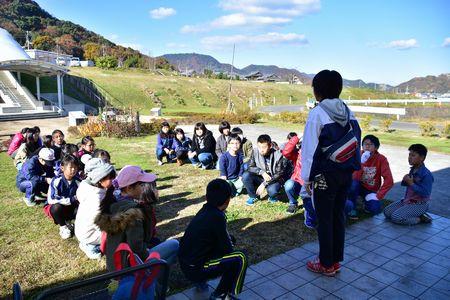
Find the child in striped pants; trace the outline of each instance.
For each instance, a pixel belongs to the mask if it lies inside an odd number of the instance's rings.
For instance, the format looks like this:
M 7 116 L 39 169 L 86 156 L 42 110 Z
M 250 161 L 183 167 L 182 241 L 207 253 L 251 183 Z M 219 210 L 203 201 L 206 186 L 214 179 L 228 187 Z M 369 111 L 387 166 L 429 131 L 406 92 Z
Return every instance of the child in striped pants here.
M 414 144 L 409 147 L 409 155 L 408 160 L 411 167 L 410 173 L 405 175 L 401 184 L 407 187 L 404 199 L 400 201 L 391 204 L 385 208 L 384 212 L 385 216 L 393 222 L 398 224 L 409 225 L 414 225 L 422 222 L 427 223 L 431 222 L 431 219 L 427 213 L 429 206 L 429 202 L 431 194 L 432 186 L 434 179 L 431 172 L 426 168 L 424 163 L 427 153 L 427 148 L 421 144 Z

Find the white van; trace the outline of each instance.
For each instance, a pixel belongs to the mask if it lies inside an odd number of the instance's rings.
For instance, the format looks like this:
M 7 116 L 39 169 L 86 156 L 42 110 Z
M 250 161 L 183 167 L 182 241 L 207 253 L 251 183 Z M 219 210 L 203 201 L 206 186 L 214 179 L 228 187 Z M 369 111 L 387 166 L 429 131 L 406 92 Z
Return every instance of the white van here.
M 62 57 L 57 57 L 56 60 L 56 64 L 60 66 L 66 66 L 66 60 Z
M 72 57 L 70 62 L 70 66 L 73 67 L 73 66 L 78 67 L 80 67 L 81 66 L 80 61 L 81 60 L 77 57 Z

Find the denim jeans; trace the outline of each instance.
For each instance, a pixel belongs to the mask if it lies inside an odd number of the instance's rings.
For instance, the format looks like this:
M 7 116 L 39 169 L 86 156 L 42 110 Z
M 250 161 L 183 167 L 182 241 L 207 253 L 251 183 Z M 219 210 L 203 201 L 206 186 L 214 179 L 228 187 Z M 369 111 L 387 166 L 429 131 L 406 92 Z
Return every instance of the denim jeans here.
M 212 165 L 213 161 L 213 155 L 210 153 L 201 153 L 196 156 L 192 158 L 190 158 L 191 163 L 195 165 L 195 164 L 200 163 L 205 167 L 209 167 Z
M 179 242 L 175 239 L 169 239 L 148 250 L 150 254 L 150 252 L 158 252 L 160 255 L 161 259 L 165 260 L 170 265 L 171 265 L 175 264 L 178 253 L 179 246 Z
M 168 154 L 162 149 L 157 149 L 156 151 L 156 155 L 158 160 L 162 161 L 163 157 L 167 157 L 167 160 L 168 162 L 176 158 L 176 153 Z
M 232 197 L 234 197 L 242 193 L 242 191 L 244 187 L 244 185 L 241 179 L 242 178 L 236 178 L 234 179 L 228 179 L 227 181 L 230 185 L 232 189 Z
M 351 210 L 355 210 L 358 197 L 361 196 L 364 198 L 364 206 L 366 210 L 372 214 L 379 214 L 381 211 L 381 203 L 379 200 L 375 200 L 365 201 L 365 196 L 373 192 L 366 189 L 361 185 L 360 181 L 356 180 L 352 180 L 351 186 L 348 192 L 348 195 L 345 206 L 345 213 L 348 214 Z
M 260 184 L 264 181 L 263 177 L 249 172 L 244 172 L 242 178 L 242 180 L 249 196 L 249 197 L 253 198 L 257 198 L 256 191 L 256 190 Z M 281 184 L 278 182 L 276 182 L 266 186 L 267 194 L 268 192 L 269 197 L 275 197 L 279 192 L 281 188 Z
M 301 189 L 301 184 L 294 180 L 290 179 L 285 183 L 284 187 L 286 194 L 289 200 L 289 204 L 292 205 L 297 205 L 298 203 L 298 199 Z

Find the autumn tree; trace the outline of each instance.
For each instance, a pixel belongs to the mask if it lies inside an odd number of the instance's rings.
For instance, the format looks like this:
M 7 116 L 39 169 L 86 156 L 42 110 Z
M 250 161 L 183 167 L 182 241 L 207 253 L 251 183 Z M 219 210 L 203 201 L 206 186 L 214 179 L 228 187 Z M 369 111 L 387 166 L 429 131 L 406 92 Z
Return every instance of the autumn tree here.
M 49 51 L 53 50 L 55 46 L 55 42 L 54 41 L 50 36 L 45 35 L 43 36 L 38 36 L 34 39 L 32 44 L 34 49 L 39 49 L 47 51 Z
M 97 58 L 101 56 L 101 47 L 100 45 L 95 43 L 89 42 L 90 43 L 86 43 L 83 47 L 84 51 L 84 56 L 86 59 L 94 61 Z

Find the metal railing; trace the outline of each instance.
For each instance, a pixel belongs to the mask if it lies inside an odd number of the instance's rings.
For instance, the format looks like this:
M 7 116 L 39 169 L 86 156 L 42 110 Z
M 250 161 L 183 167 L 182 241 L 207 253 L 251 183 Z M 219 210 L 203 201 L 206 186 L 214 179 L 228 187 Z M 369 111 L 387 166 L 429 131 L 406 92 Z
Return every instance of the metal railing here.
M 9 97 L 10 101 L 16 106 L 21 106 L 20 103 L 20 102 L 17 97 L 11 90 L 10 88 L 5 85 L 1 80 L 0 83 L 0 89 L 5 95 L 5 96 Z

